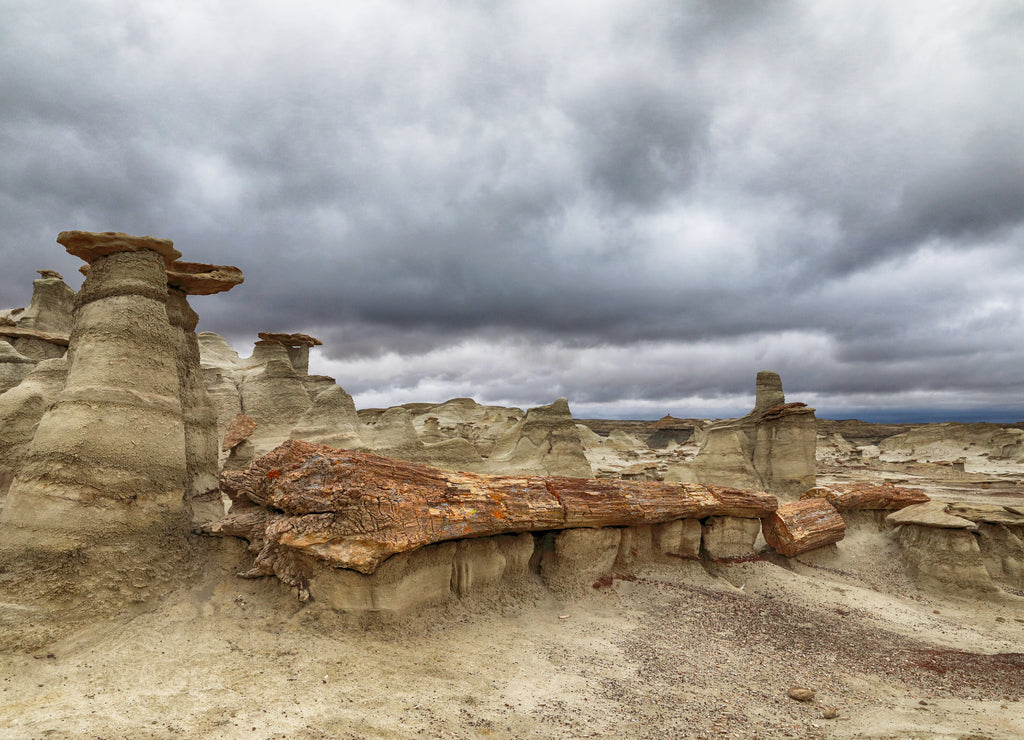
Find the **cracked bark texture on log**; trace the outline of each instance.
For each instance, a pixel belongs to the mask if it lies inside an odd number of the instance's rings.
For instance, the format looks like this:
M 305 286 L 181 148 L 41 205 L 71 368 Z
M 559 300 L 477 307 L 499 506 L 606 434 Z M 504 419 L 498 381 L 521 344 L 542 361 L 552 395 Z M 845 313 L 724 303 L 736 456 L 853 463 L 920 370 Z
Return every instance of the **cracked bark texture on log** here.
M 840 541 L 844 538 L 846 526 L 843 518 L 829 502 L 822 498 L 812 498 L 793 502 L 780 504 L 777 510 L 762 520 L 762 533 L 767 543 L 780 554 L 790 557 Z
M 242 536 L 259 549 L 255 570 L 282 577 L 282 566 L 294 571 L 293 555 L 369 574 L 391 555 L 441 541 L 513 533 L 586 527 L 626 526 L 719 516 L 765 518 L 777 508 L 777 500 L 768 493 L 697 484 L 617 481 L 533 476 L 490 476 L 442 471 L 428 466 L 304 442 L 290 440 L 256 461 L 245 473 L 232 473 L 221 485 L 235 503 L 225 519 L 202 526 L 202 533 Z M 255 515 L 248 501 L 274 511 L 269 516 Z
M 838 511 L 868 510 L 899 510 L 911 505 L 929 502 L 930 498 L 922 490 L 895 486 L 891 484 L 854 483 L 812 487 L 800 495 L 800 500 L 815 499 L 827 500 Z

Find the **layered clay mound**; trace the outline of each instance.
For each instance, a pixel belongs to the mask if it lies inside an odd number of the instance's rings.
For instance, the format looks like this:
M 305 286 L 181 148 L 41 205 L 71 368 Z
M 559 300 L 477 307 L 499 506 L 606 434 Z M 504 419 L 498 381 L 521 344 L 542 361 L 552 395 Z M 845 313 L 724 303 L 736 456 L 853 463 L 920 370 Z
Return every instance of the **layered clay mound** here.
M 878 447 L 883 459 L 889 461 L 910 461 L 935 462 L 986 457 L 992 460 L 1004 460 L 1024 463 L 1024 430 L 1012 428 L 998 428 L 988 424 L 966 424 L 950 422 L 925 425 L 901 434 L 891 436 L 879 442 Z
M 487 465 L 487 472 L 495 474 L 515 474 L 554 475 L 585 478 L 593 477 L 593 472 L 583 450 L 583 446 L 566 399 L 560 398 L 550 405 L 529 409 L 521 421 L 496 443 Z
M 37 361 L 62 357 L 67 349 L 75 291 L 65 284 L 60 274 L 50 270 L 39 270 L 40 278 L 33 282 L 33 291 L 29 307 L 0 310 L 0 394 L 18 384 L 31 370 Z
M 446 469 L 478 472 L 483 468 L 484 460 L 469 441 L 460 437 L 445 439 L 439 433 L 426 435 L 431 442 L 426 441 L 417 433 L 410 410 L 405 407 L 391 407 L 381 413 L 364 414 L 365 422 L 361 431 L 365 444 L 358 449 L 370 451 L 400 460 L 425 463 Z
M 53 270 L 38 270 L 40 277 L 33 281 L 33 294 L 29 305 L 16 319 L 16 325 L 23 327 L 56 334 L 70 334 L 73 322 L 72 314 L 76 292 L 64 283 L 63 276 Z
M 258 346 L 253 358 L 260 357 L 257 366 L 244 372 L 239 385 L 241 411 L 257 421 L 257 432 L 253 439 L 258 448 L 272 447 L 283 441 L 312 405 L 312 400 L 301 379 L 292 366 L 285 349 L 279 345 Z
M 959 595 L 990 596 L 1005 596 L 1006 591 L 1024 597 L 1024 507 L 969 504 L 933 501 L 910 506 L 886 516 L 887 523 L 898 528 L 897 536 L 909 569 L 915 581 L 924 588 Z
M 253 419 L 257 427 L 248 441 L 256 455 L 265 453 L 290 438 L 327 444 L 341 448 L 371 451 L 396 459 L 426 463 L 446 469 L 488 473 L 519 473 L 592 477 L 592 473 L 565 399 L 523 413 L 521 409 L 481 405 L 470 399 L 454 399 L 442 404 L 411 404 L 384 410 L 370 409 L 356 412 L 351 398 L 329 377 L 307 375 L 309 347 L 320 343 L 308 335 L 261 333 L 251 358 L 240 358 L 219 335 L 205 332 L 198 337 L 205 386 L 215 408 L 220 439 L 239 412 Z
M 326 379 L 327 383 L 307 384 L 308 350 L 317 340 L 304 335 L 262 333 L 249 358 L 241 358 L 222 337 L 211 332 L 203 332 L 198 337 L 204 384 L 213 404 L 217 419 L 218 437 L 222 440 L 230 423 L 240 412 L 255 420 L 256 429 L 251 442 L 258 451 L 265 452 L 289 437 L 296 426 L 315 424 L 318 428 L 312 433 L 327 434 L 322 418 L 302 421 L 319 393 L 335 385 L 332 379 Z M 298 371 L 293 364 L 294 359 L 303 369 Z M 298 340 L 300 347 L 291 347 Z
M 299 420 L 289 434 L 289 438 L 322 444 L 341 449 L 360 449 L 364 444 L 360 434 L 361 425 L 352 397 L 339 386 L 332 384 L 332 386 L 318 393 L 314 398 L 311 406 Z
M 695 435 L 700 442 L 700 448 L 694 460 L 673 466 L 666 476 L 667 480 L 688 480 L 709 484 L 726 485 L 767 490 L 783 499 L 792 500 L 814 485 L 816 472 L 815 450 L 817 433 L 815 423 L 814 410 L 801 403 L 785 403 L 781 381 L 777 373 L 761 372 L 757 376 L 757 397 L 753 411 L 743 418 L 709 424 L 697 430 Z
M 630 434 L 622 430 L 614 430 L 600 443 L 606 448 L 621 451 L 635 451 L 643 449 L 647 447 L 646 443 Z
M 440 404 L 410 404 L 406 406 L 413 415 L 414 424 L 424 443 L 434 443 L 457 438 L 470 442 L 479 454 L 486 457 L 491 455 L 497 442 L 509 434 L 524 417 L 524 411 L 518 408 L 482 405 L 469 398 L 455 398 Z
M 834 432 L 826 434 L 819 434 L 816 444 L 816 451 L 815 455 L 817 463 L 832 465 L 847 464 L 859 461 L 863 458 L 863 453 L 857 446 L 850 442 L 840 433 Z
M 0 395 L 7 390 L 16 386 L 32 371 L 37 361 L 21 354 L 8 342 L 0 340 Z
M 17 594 L 28 614 L 39 607 L 73 618 L 127 605 L 133 579 L 139 582 L 136 600 L 185 565 L 194 501 L 201 510 L 204 495 L 219 500 L 211 408 L 198 381 L 199 369 L 194 333 L 195 314 L 189 309 L 183 288 L 200 293 L 216 292 L 175 282 L 173 264 L 180 255 L 169 240 L 114 233 L 74 232 L 62 232 L 57 241 L 90 264 L 82 290 L 76 294 L 65 377 L 55 397 L 50 383 L 61 374 L 55 364 L 12 390 L 10 413 L 19 421 L 11 453 L 17 460 L 0 521 L 0 570 L 6 591 Z M 25 452 L 23 439 L 40 407 L 44 409 Z
M 551 405 L 529 409 L 524 415 L 521 409 L 481 405 L 470 399 L 454 399 L 442 404 L 408 404 L 384 410 L 368 409 L 359 412 L 363 449 L 396 459 L 426 463 L 443 469 L 490 474 L 518 474 L 593 477 L 566 399 L 560 399 Z
M 65 383 L 67 364 L 65 358 L 42 360 L 33 366 L 30 373 L 16 386 L 0 395 L 0 507 L 1 511 L 14 475 L 21 463 L 34 436 L 40 420 L 45 412 L 55 402 Z

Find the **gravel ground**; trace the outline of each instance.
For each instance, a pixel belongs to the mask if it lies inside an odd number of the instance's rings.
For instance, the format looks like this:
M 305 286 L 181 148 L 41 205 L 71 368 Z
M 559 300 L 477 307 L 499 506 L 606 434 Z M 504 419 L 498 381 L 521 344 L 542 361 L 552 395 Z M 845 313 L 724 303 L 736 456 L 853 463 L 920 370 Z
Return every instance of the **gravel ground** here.
M 847 738 L 862 737 L 1015 738 L 1024 735 L 1024 612 L 1016 602 L 973 602 L 900 592 L 903 582 L 876 578 L 889 592 L 861 586 L 855 558 L 817 567 L 788 567 L 765 561 L 705 568 L 694 562 L 651 566 L 584 593 L 560 597 L 542 589 L 468 600 L 401 619 L 355 618 L 300 604 L 275 580 L 243 581 L 231 576 L 244 557 L 240 548 L 217 561 L 200 581 L 180 590 L 154 611 L 129 620 L 91 626 L 42 653 L 0 655 L 0 738 L 525 738 Z M 786 694 L 796 684 L 816 691 L 813 702 L 796 702 Z

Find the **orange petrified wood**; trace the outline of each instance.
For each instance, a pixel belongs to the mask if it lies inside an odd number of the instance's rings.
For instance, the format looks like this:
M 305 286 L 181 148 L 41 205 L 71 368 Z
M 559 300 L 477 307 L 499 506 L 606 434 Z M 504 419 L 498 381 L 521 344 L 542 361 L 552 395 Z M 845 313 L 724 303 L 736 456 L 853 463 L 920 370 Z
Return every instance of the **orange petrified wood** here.
M 204 533 L 243 535 L 260 551 L 253 574 L 282 575 L 278 563 L 302 555 L 322 564 L 371 573 L 390 555 L 441 541 L 522 532 L 584 527 L 625 526 L 713 516 L 764 518 L 777 508 L 777 500 L 768 493 L 694 484 L 616 481 L 532 476 L 491 476 L 443 471 L 425 465 L 290 440 L 256 461 L 247 471 L 224 476 L 222 488 L 234 502 L 230 515 L 201 529 Z M 271 512 L 267 517 L 253 517 L 254 503 Z
M 766 542 L 779 553 L 787 557 L 791 557 L 842 540 L 845 535 L 845 523 L 842 517 L 828 501 L 819 497 L 779 505 L 776 511 L 762 520 L 762 532 Z
M 889 484 L 854 483 L 814 487 L 801 494 L 800 499 L 825 499 L 840 511 L 865 510 L 898 510 L 911 505 L 928 502 L 930 499 L 922 490 L 899 487 Z

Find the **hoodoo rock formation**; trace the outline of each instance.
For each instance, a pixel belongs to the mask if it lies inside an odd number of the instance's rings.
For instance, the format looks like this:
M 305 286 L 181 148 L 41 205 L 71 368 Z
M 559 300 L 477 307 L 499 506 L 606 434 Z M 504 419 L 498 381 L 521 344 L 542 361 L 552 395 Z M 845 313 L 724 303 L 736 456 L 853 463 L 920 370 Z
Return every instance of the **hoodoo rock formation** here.
M 550 405 L 529 409 L 520 422 L 496 443 L 489 460 L 488 472 L 517 472 L 536 475 L 555 475 L 572 477 L 589 478 L 593 476 L 591 467 L 583 451 L 582 443 L 566 398 L 560 398 Z
M 167 312 L 167 263 L 180 256 L 168 240 L 64 231 L 57 240 L 92 265 L 76 301 L 76 319 L 71 338 L 67 381 L 58 399 L 41 420 L 30 449 L 11 487 L 2 522 L 9 535 L 23 529 L 60 529 L 69 543 L 79 544 L 83 520 L 95 518 L 99 527 L 123 517 L 167 525 L 184 507 L 185 449 L 175 348 Z M 103 501 L 134 503 L 130 508 L 114 509 L 108 521 Z M 98 503 L 95 517 L 85 507 Z
M 586 477 L 593 475 L 566 399 L 524 412 L 520 409 L 481 405 L 470 399 L 454 399 L 441 404 L 412 404 L 385 409 L 368 409 L 357 412 L 350 396 L 330 377 L 308 374 L 308 349 L 321 343 L 309 335 L 261 332 L 250 357 L 241 359 L 219 335 L 204 331 L 198 335 L 205 386 L 215 406 L 220 437 L 238 412 L 251 417 L 258 425 L 250 441 L 256 455 L 267 453 L 288 439 L 310 441 L 344 449 L 370 451 L 395 459 L 425 463 L 445 469 L 488 474 L 518 473 Z
M 319 340 L 303 334 L 260 333 L 250 358 L 241 358 L 218 334 L 203 332 L 198 335 L 203 380 L 215 408 L 219 435 L 222 439 L 228 427 L 237 414 L 242 413 L 254 420 L 257 426 L 250 442 L 257 454 L 263 454 L 294 434 L 294 428 L 308 429 L 313 434 L 330 435 L 333 423 L 326 417 L 335 411 L 345 412 L 336 402 L 332 394 L 320 401 L 326 407 L 318 411 L 313 409 L 317 397 L 322 391 L 336 388 L 341 391 L 332 378 L 308 374 L 308 348 L 320 344 Z M 355 421 L 348 416 L 336 420 L 340 427 L 336 434 L 343 435 Z M 313 413 L 313 418 L 303 420 L 307 413 Z
M 309 352 L 311 347 L 323 345 L 321 341 L 308 335 L 299 333 L 286 334 L 282 333 L 258 332 L 259 340 L 270 343 L 276 343 L 286 348 L 293 369 L 298 373 L 308 376 Z
M 757 393 L 754 409 L 746 417 L 708 424 L 695 432 L 702 444 L 694 460 L 672 466 L 666 479 L 767 490 L 785 500 L 793 500 L 815 484 L 816 466 L 815 458 L 816 432 L 814 410 L 801 403 L 786 403 L 779 374 L 759 371 L 756 382 Z
M 43 360 L 63 357 L 67 349 L 71 319 L 71 314 L 75 293 L 63 280 L 59 273 L 51 270 L 39 270 L 40 277 L 34 281 L 31 301 L 28 307 L 0 311 L 0 394 L 16 386 L 29 374 L 36 363 Z
M 196 322 L 182 291 L 169 283 L 169 269 L 180 255 L 169 240 L 123 234 L 73 231 L 60 233 L 57 241 L 89 264 L 84 284 L 75 299 L 65 381 L 54 402 L 44 411 L 28 448 L 17 466 L 0 519 L 0 567 L 6 579 L 24 579 L 30 595 L 48 569 L 64 561 L 79 573 L 72 582 L 48 586 L 73 592 L 80 608 L 99 605 L 105 589 L 123 589 L 124 578 L 106 579 L 104 574 L 115 568 L 146 570 L 155 567 L 135 549 L 170 548 L 162 564 L 175 560 L 174 550 L 182 551 L 190 525 L 190 494 L 210 485 L 206 444 L 201 427 L 209 414 L 192 406 L 203 401 L 195 381 L 199 369 L 189 336 Z M 197 433 L 186 435 L 187 424 Z
M 1003 586 L 1018 591 L 1024 589 L 1024 508 L 986 505 L 968 505 L 934 501 L 908 506 L 886 516 L 887 524 L 897 527 L 897 534 L 909 571 L 917 583 L 923 587 L 965 594 L 994 596 L 1004 595 Z
M 167 301 L 167 315 L 172 328 L 179 382 L 179 391 L 184 425 L 186 460 L 186 497 L 194 524 L 220 518 L 224 510 L 219 489 L 219 465 L 217 416 L 201 375 L 199 346 L 195 331 L 199 316 L 189 306 L 187 295 L 209 295 L 226 291 L 243 282 L 243 277 L 239 268 L 177 261 L 167 267 L 168 296 Z

